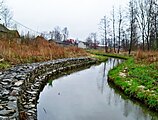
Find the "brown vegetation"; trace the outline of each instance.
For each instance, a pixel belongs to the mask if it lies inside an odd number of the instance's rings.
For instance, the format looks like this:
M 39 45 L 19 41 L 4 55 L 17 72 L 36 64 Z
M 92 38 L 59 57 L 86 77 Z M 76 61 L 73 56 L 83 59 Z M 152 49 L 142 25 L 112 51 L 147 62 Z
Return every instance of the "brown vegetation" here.
M 134 55 L 137 61 L 144 63 L 149 63 L 147 64 L 151 63 L 158 62 L 158 51 L 144 51 L 146 52 L 139 50 L 138 49 L 137 53 L 134 54 L 136 55 Z
M 58 45 L 55 43 L 49 43 L 48 41 L 41 37 L 37 37 L 36 39 L 28 41 L 23 41 L 20 43 L 16 42 L 18 41 L 4 40 L 0 40 L 0 56 L 1 60 L 2 58 L 6 61 L 12 64 L 16 64 L 32 62 L 46 61 L 55 59 L 72 57 L 85 56 L 87 55 L 85 51 L 76 47 L 62 47 Z

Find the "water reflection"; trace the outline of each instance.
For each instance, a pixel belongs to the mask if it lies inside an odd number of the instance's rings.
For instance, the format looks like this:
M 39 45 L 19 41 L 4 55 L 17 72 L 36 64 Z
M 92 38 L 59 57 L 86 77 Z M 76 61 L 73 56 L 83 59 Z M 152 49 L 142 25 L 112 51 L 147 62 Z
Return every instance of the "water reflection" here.
M 123 62 L 123 60 L 111 58 L 109 58 L 109 60 L 105 63 L 103 63 L 99 66 L 101 66 L 99 70 L 99 72 L 97 80 L 97 84 L 98 88 L 101 92 L 102 94 L 104 90 L 104 86 L 105 88 L 107 84 L 108 86 L 107 79 L 109 70 L 113 68 Z
M 44 90 L 40 93 L 39 103 L 37 107 L 38 111 L 38 120 L 158 120 L 158 116 L 157 113 L 154 113 L 127 99 L 117 91 L 108 85 L 107 80 L 108 71 L 114 67 L 122 62 L 122 61 L 118 59 L 114 59 L 110 58 L 106 63 L 102 63 L 97 66 L 92 66 L 91 68 L 62 77 L 55 80 L 51 83 L 53 87 L 52 88 L 49 84 L 45 86 Z

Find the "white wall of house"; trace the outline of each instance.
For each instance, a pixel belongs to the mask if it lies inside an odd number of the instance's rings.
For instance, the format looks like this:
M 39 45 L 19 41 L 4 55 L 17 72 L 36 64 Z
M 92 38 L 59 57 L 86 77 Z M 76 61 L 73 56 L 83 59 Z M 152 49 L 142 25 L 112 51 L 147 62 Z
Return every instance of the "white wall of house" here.
M 83 42 L 79 42 L 78 45 L 79 48 L 83 48 L 83 49 L 87 48 L 85 44 Z

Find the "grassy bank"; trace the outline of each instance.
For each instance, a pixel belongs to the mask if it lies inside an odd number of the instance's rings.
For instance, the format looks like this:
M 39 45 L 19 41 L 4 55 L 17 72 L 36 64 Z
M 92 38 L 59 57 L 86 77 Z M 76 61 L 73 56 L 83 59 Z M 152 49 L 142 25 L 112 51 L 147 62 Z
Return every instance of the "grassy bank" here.
M 115 84 L 117 88 L 118 88 L 124 92 L 124 93 L 130 97 L 134 98 L 142 102 L 150 108 L 158 111 L 158 53 L 156 52 L 145 52 L 137 51 L 139 52 L 135 53 L 135 57 L 131 58 L 130 58 L 127 60 L 122 64 L 116 67 L 112 70 L 109 73 L 109 82 L 111 82 Z
M 9 67 L 9 66 L 18 64 L 27 63 L 38 62 L 52 60 L 62 58 L 76 57 L 83 56 L 87 56 L 87 53 L 83 50 L 73 46 L 65 47 L 60 46 L 53 42 L 49 42 L 42 37 L 37 37 L 36 39 L 32 40 L 24 40 L 19 43 L 19 42 L 11 40 L 0 40 L 0 69 L 3 69 Z
M 106 62 L 108 59 L 108 57 L 106 56 L 97 55 L 93 54 L 88 55 L 91 56 L 93 58 L 97 59 L 99 63 L 102 62 Z
M 113 54 L 111 53 L 105 53 L 104 51 L 98 50 L 87 50 L 88 53 L 98 56 L 102 57 L 106 57 L 106 58 L 110 57 L 115 58 L 126 59 L 130 58 L 126 55 L 114 53 Z

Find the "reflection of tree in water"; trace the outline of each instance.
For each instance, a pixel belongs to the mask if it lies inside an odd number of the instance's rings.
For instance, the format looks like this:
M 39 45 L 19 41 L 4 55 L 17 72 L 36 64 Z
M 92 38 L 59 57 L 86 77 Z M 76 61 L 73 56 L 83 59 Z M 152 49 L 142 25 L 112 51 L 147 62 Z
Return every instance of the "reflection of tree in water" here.
M 109 59 L 106 63 L 102 63 L 101 66 L 100 71 L 99 69 L 99 74 L 97 80 L 97 84 L 98 88 L 101 92 L 103 95 L 104 88 L 107 83 L 107 76 L 110 69 L 112 69 L 112 65 L 110 65 L 114 62 L 112 61 L 116 59 L 109 58 Z
M 124 105 L 123 114 L 125 117 L 129 117 L 128 116 L 131 110 L 130 108 L 131 108 L 128 100 L 124 100 Z
M 107 78 L 105 73 L 106 67 L 106 63 L 104 63 L 103 75 L 102 78 L 101 88 L 101 92 L 102 94 L 104 89 L 105 83 L 106 78 Z
M 126 117 L 131 116 L 135 119 L 133 120 L 158 120 L 158 117 L 157 116 L 153 117 L 152 118 L 149 112 L 147 112 L 143 111 L 143 108 L 135 104 L 129 100 L 128 99 L 126 100 L 121 100 L 123 99 L 120 94 L 116 93 L 114 89 L 110 88 L 105 91 L 108 93 L 106 98 L 107 100 L 107 104 L 111 106 L 118 107 L 119 107 L 120 111 L 122 111 L 122 114 Z M 103 92 L 105 84 L 106 84 L 107 80 L 108 71 L 116 66 L 122 62 L 122 60 L 110 58 L 106 63 L 105 62 L 102 68 L 103 72 L 102 73 L 102 79 L 100 80 L 101 82 L 101 92 Z
M 108 100 L 108 105 L 116 107 L 118 107 L 122 113 L 125 117 L 131 116 L 135 119 L 133 120 L 158 120 L 158 117 L 154 116 L 156 117 L 151 117 L 150 114 L 144 111 L 143 112 L 143 108 L 137 105 L 133 104 L 133 102 L 131 102 L 131 101 L 127 99 L 128 100 L 121 100 L 123 99 L 120 95 L 115 93 L 113 89 L 109 89 L 107 98 Z
M 103 63 L 102 62 L 101 67 L 99 71 L 99 74 L 97 80 L 97 85 L 98 89 L 101 91 L 102 95 L 104 90 L 105 85 L 106 75 L 106 71 L 105 73 L 106 69 L 106 64 L 108 63 Z
M 97 81 L 97 85 L 98 89 L 101 91 L 102 95 L 104 90 L 105 85 L 107 85 L 107 77 L 109 70 L 113 68 L 113 66 L 115 66 L 120 63 L 120 60 L 119 59 L 109 58 L 107 62 L 101 64 L 101 65 L 98 76 Z

